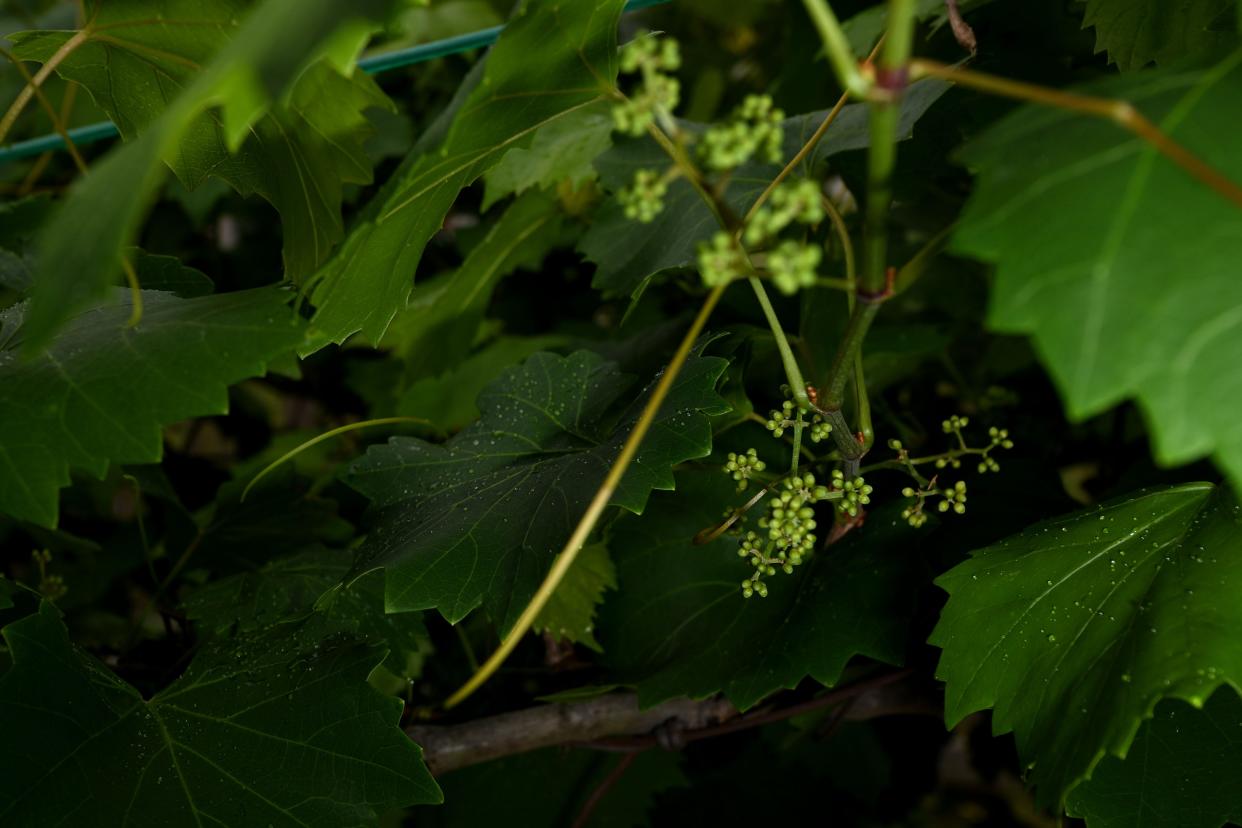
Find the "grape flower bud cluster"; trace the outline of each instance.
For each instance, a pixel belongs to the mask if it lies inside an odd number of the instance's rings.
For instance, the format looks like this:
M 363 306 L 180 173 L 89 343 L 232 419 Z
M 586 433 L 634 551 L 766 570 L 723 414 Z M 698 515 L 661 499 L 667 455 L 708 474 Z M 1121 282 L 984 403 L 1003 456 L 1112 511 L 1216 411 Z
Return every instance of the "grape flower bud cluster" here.
M 799 421 L 798 411 L 795 402 L 791 400 L 785 400 L 780 410 L 770 410 L 768 419 L 764 423 L 766 428 L 771 432 L 773 437 L 780 439 L 787 430 L 793 429 Z M 818 443 L 830 436 L 832 429 L 831 425 L 822 419 L 817 412 L 805 424 L 809 425 L 809 436 L 812 442 Z
M 758 458 L 756 449 L 750 448 L 743 455 L 732 452 L 728 453 L 724 471 L 731 473 L 732 479 L 738 483 L 737 489 L 740 492 L 746 489 L 749 481 L 756 473 L 764 471 L 766 467 L 765 462 Z
M 741 584 L 743 596 L 748 598 L 756 594 L 765 598 L 769 590 L 763 578 L 775 574 L 778 568 L 788 575 L 812 553 L 816 540 L 814 532 L 816 525 L 814 503 L 834 498 L 833 492 L 826 487 L 817 483 L 813 474 L 792 475 L 782 480 L 777 494 L 769 501 L 767 513 L 757 521 L 761 532 L 749 531 L 743 536 L 738 549 L 739 557 L 748 558 L 755 572 Z
M 747 95 L 729 121 L 709 127 L 703 134 L 698 147 L 699 154 L 708 168 L 715 170 L 728 170 L 742 165 L 757 155 L 768 163 L 779 163 L 782 159 L 783 128 L 784 112 L 775 106 L 770 95 Z
M 620 71 L 627 74 L 640 73 L 641 83 L 626 100 L 615 105 L 612 110 L 614 125 L 619 132 L 634 136 L 642 135 L 661 113 L 671 113 L 680 101 L 680 86 L 678 80 L 668 73 L 678 70 L 681 64 L 679 45 L 676 40 L 666 37 L 659 38 L 645 33 L 635 38 L 621 50 Z

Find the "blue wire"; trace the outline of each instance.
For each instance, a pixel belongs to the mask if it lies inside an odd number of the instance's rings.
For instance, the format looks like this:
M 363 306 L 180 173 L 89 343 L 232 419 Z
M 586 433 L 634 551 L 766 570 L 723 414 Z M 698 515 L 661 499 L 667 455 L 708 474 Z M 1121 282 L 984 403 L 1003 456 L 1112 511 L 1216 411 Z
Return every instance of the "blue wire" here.
M 496 42 L 504 27 L 497 26 L 416 46 L 375 55 L 360 60 L 358 66 L 369 74 L 376 74 L 487 46 Z M 66 149 L 65 140 L 58 134 L 50 134 L 0 147 L 0 164 L 52 151 Z M 67 134 L 75 145 L 83 145 L 115 138 L 119 133 L 115 124 L 109 120 L 67 130 Z M 670 0 L 627 0 L 625 11 L 633 11 L 665 3 Z

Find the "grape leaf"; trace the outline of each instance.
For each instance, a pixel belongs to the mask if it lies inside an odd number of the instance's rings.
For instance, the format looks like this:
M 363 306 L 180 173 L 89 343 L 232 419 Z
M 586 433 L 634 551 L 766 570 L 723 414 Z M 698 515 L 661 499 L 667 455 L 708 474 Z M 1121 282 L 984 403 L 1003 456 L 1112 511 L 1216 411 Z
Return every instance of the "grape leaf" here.
M 307 492 L 306 481 L 300 481 L 293 468 L 286 466 L 277 469 L 257 486 L 248 491 L 244 500 L 240 497 L 252 478 L 240 477 L 221 486 L 217 492 L 208 518 L 203 519 L 195 553 L 196 560 L 208 566 L 216 572 L 246 570 L 318 544 L 345 545 L 355 536 L 354 526 L 338 515 L 337 504 L 333 500 Z
M 1238 39 L 1235 20 L 1236 0 L 1181 0 L 1171 3 L 1166 0 L 1086 0 L 1083 28 L 1094 27 L 1096 34 L 1095 52 L 1107 51 L 1110 60 L 1123 72 L 1139 69 L 1152 62 L 1164 65 L 1187 56 L 1236 44 Z
M 1237 263 L 1242 257 L 1242 215 L 1238 208 L 1131 135 L 1110 124 L 1051 109 L 1022 109 L 969 146 L 963 159 L 980 174 L 953 241 L 955 251 L 997 263 L 989 324 L 999 331 L 1031 334 L 1074 419 L 1089 417 L 1129 397 L 1136 397 L 1148 416 L 1157 459 L 1170 465 L 1212 454 L 1235 483 L 1242 483 L 1242 421 L 1234 414 L 1242 402 L 1242 374 L 1235 370 L 1242 357 L 1242 284 L 1237 277 Z M 1154 71 L 1088 88 L 1091 93 L 1127 98 L 1178 141 L 1234 181 L 1242 183 L 1242 156 L 1233 151 L 1234 115 L 1242 110 L 1242 51 L 1209 70 L 1184 72 Z M 1169 275 L 1193 269 L 1193 287 Z
M 299 641 L 285 628 L 252 638 L 205 647 L 180 679 L 148 701 L 97 660 L 73 648 L 57 610 L 45 601 L 38 612 L 3 628 L 15 664 L 0 680 L 0 718 L 8 743 L 0 759 L 0 821 L 14 825 L 354 825 L 373 821 L 379 812 L 405 804 L 440 801 L 439 790 L 420 760 L 420 750 L 396 727 L 402 703 L 369 687 L 366 677 L 380 657 L 374 650 L 343 639 Z
M 312 298 L 318 310 L 313 320 L 316 342 L 340 342 L 359 330 L 372 341 L 378 341 L 411 292 L 415 270 L 427 241 L 438 229 L 458 193 L 539 128 L 606 98 L 616 76 L 616 31 L 623 0 L 602 0 L 564 4 L 548 0 L 527 0 L 486 57 L 481 78 L 460 104 L 440 143 L 417 147 L 364 211 L 334 258 L 319 272 Z
M 1022 757 L 1034 763 L 1031 773 L 1040 802 L 1055 804 L 1107 754 L 1124 755 L 1140 724 L 1163 698 L 1179 698 L 1200 706 L 1218 685 L 1242 681 L 1242 655 L 1234 634 L 1242 623 L 1242 608 L 1235 598 L 1242 585 L 1242 562 L 1234 552 L 1242 541 L 1242 509 L 1227 490 L 1205 483 L 1150 491 L 1044 523 L 978 552 L 937 581 L 951 596 L 930 641 L 943 649 L 937 675 L 946 681 L 946 719 L 951 726 L 973 711 L 992 707 L 994 732 L 1013 731 Z
M 371 499 L 378 515 L 360 554 L 359 572 L 382 565 L 387 571 L 386 602 L 389 611 L 436 608 L 453 624 L 481 603 L 503 631 L 509 628 L 523 610 L 595 492 L 637 418 L 646 395 L 641 395 L 615 419 L 610 413 L 631 382 L 593 352 L 579 351 L 566 358 L 540 352 L 502 374 L 478 398 L 481 419 L 441 446 L 403 437 L 373 448 L 351 466 L 345 481 Z M 714 389 L 726 363 L 719 358 L 693 357 L 685 365 L 610 502 L 633 512 L 641 512 L 651 489 L 673 487 L 670 465 L 710 453 L 711 439 L 708 415 L 726 410 Z
M 501 198 L 514 193 L 520 194 L 532 187 L 550 188 L 565 179 L 575 184 L 594 175 L 592 161 L 612 145 L 611 135 L 614 125 L 606 104 L 600 103 L 568 114 L 536 131 L 529 148 L 518 147 L 505 154 L 497 165 L 485 174 L 485 191 L 482 209 L 486 209 Z
M 185 129 L 189 137 L 163 158 L 185 186 L 193 190 L 209 176 L 219 177 L 244 194 L 258 193 L 282 215 L 286 273 L 295 280 L 311 274 L 343 234 L 340 208 L 342 183 L 368 183 L 371 177 L 370 162 L 362 146 L 373 130 L 361 112 L 370 107 L 391 108 L 391 103 L 368 75 L 356 71 L 347 77 L 325 62 L 317 62 L 299 76 L 286 97 L 255 121 L 239 147 L 231 147 L 215 112 L 199 112 Z M 89 38 L 56 67 L 59 75 L 83 85 L 128 141 L 144 133 L 163 112 L 167 102 L 195 81 L 203 65 L 224 47 L 240 26 L 236 2 L 180 0 L 163 4 L 158 28 L 151 25 L 149 2 L 113 1 L 103 4 L 86 29 Z M 15 36 L 15 53 L 26 59 L 47 61 L 72 34 L 65 32 L 29 32 Z
M 533 626 L 536 632 L 548 632 L 560 639 L 583 644 L 596 651 L 602 650 L 594 636 L 594 625 L 597 606 L 603 601 L 605 590 L 616 589 L 616 571 L 605 543 L 594 543 L 583 548 L 544 607 L 536 617 Z
M 191 416 L 222 413 L 227 410 L 227 385 L 263 373 L 265 363 L 299 345 L 304 329 L 286 306 L 288 293 L 271 287 L 193 299 L 181 299 L 165 293 L 144 291 L 144 316 L 138 327 L 128 328 L 128 292 L 118 290 L 124 302 L 82 312 L 65 327 L 45 352 L 28 360 L 18 353 L 26 333 L 22 320 L 25 303 L 0 313 L 0 382 L 5 388 L 0 408 L 0 512 L 49 527 L 57 524 L 57 490 L 68 484 L 71 468 L 102 477 L 109 463 L 146 463 L 159 461 L 162 449 L 160 427 Z
M 410 376 L 436 375 L 453 368 L 468 353 L 475 342 L 494 289 L 502 278 L 520 268 L 536 268 L 561 235 L 564 224 L 555 197 L 539 192 L 530 192 L 515 200 L 468 255 L 456 272 L 416 287 L 409 307 L 394 320 L 383 341 L 403 359 Z
M 45 195 L 38 195 L 0 204 L 0 288 L 6 288 L 20 295 L 27 291 L 33 279 L 34 261 L 34 241 L 39 227 L 51 211 L 51 202 Z
M 504 369 L 538 352 L 565 347 L 570 343 L 566 337 L 554 335 L 532 337 L 498 337 L 461 362 L 452 370 L 438 376 L 420 379 L 401 390 L 395 401 L 395 414 L 424 418 L 450 433 L 459 430 L 478 418 L 477 397 Z
M 1242 777 L 1242 703 L 1233 688 L 1223 688 L 1215 692 L 1201 710 L 1174 699 L 1159 703 L 1152 719 L 1143 725 L 1124 759 L 1105 757 L 1091 778 L 1070 793 L 1067 811 L 1086 820 L 1088 828 L 1126 828 L 1140 824 L 1148 828 L 1213 828 L 1242 819 L 1242 793 L 1236 781 Z
M 138 276 L 140 284 L 147 290 L 166 291 L 183 298 L 195 298 L 212 294 L 215 286 L 206 275 L 197 269 L 186 266 L 176 257 L 171 256 L 151 254 L 138 248 L 130 248 L 128 254 Z
M 694 264 L 698 242 L 708 239 L 720 228 L 714 217 L 690 184 L 680 178 L 669 186 L 664 209 L 657 220 L 647 225 L 625 217 L 622 206 L 613 198 L 604 203 L 577 247 L 598 268 L 592 284 L 607 294 L 637 297 L 657 271 Z M 603 185 L 613 192 L 630 185 L 637 170 L 666 168 L 672 163 L 652 138 L 643 138 L 620 143 L 594 161 Z M 827 159 L 838 153 L 865 148 L 869 140 L 867 104 L 847 104 L 804 164 L 809 174 L 822 176 Z M 779 171 L 772 165 L 747 164 L 732 173 L 723 196 L 735 211 L 743 214 Z M 911 136 L 914 123 L 950 87 L 939 80 L 923 80 L 912 85 L 904 96 L 898 134 L 903 139 Z M 784 158 L 792 158 L 828 114 L 826 109 L 793 117 L 785 120 Z M 687 122 L 682 125 L 691 135 L 702 131 L 704 126 Z
M 183 602 L 187 617 L 219 634 L 234 631 L 247 634 L 269 629 L 277 624 L 308 617 L 323 598 L 320 612 L 335 630 L 353 633 L 370 643 L 384 644 L 388 652 L 383 665 L 396 675 L 406 675 L 407 665 L 418 662 L 419 655 L 429 649 L 429 637 L 420 615 L 410 613 L 388 614 L 384 612 L 382 575 L 374 572 L 341 586 L 353 560 L 349 552 L 317 547 L 271 561 L 256 569 L 214 581 L 193 593 Z
M 114 45 L 121 37 L 108 29 L 98 32 L 98 19 L 83 31 L 87 62 L 80 77 L 109 109 L 116 99 L 101 93 L 113 75 L 88 63 L 92 56 L 106 67 L 115 58 L 124 65 L 116 111 L 125 129 L 138 131 L 138 137 L 113 150 L 73 187 L 69 196 L 37 238 L 39 255 L 33 287 L 26 347 L 31 352 L 47 344 L 56 329 L 76 312 L 102 297 L 121 267 L 121 250 L 133 239 L 163 178 L 162 159 L 197 181 L 213 163 L 217 174 L 227 166 L 234 186 L 259 188 L 255 175 L 264 175 L 264 189 L 294 196 L 313 182 L 326 188 L 305 198 L 305 204 L 331 201 L 332 165 L 348 167 L 355 139 L 345 140 L 358 118 L 344 116 L 329 99 L 341 89 L 321 83 L 332 70 L 313 66 L 321 60 L 347 75 L 372 23 L 388 9 L 391 0 L 265 0 L 246 15 L 237 0 L 173 0 L 168 17 L 155 20 L 143 0 L 115 0 L 101 5 L 106 19 L 118 23 L 128 51 Z M 325 149 L 313 161 L 292 150 L 279 165 L 278 181 L 255 169 L 249 155 L 222 155 L 220 147 L 236 151 L 251 134 L 260 142 L 319 142 Z M 301 76 L 309 86 L 294 92 L 288 103 L 305 119 L 296 136 L 281 134 L 279 123 L 261 121 L 270 104 Z M 30 35 L 24 55 L 42 54 L 68 34 Z M 167 66 L 151 62 L 159 55 L 181 70 L 170 78 Z M 237 17 L 243 21 L 227 31 L 225 22 Z M 196 71 L 187 76 L 184 61 L 195 63 Z M 324 253 L 314 241 L 312 259 Z
M 739 583 L 753 571 L 736 555 L 736 540 L 726 536 L 702 547 L 691 544 L 696 533 L 719 522 L 723 511 L 740 500 L 733 483 L 724 473 L 682 473 L 675 494 L 657 496 L 642 518 L 624 518 L 615 525 L 609 542 L 618 570 L 619 590 L 606 599 L 596 628 L 606 663 L 617 680 L 635 684 L 644 707 L 683 695 L 700 699 L 721 691 L 739 708 L 751 707 L 776 689 L 793 687 L 807 675 L 828 686 L 837 681 L 851 656 L 862 655 L 897 664 L 904 655 L 908 619 L 913 603 L 910 550 L 915 533 L 892 513 L 872 514 L 863 530 L 820 552 L 789 576 L 780 573 L 769 580 L 769 597 L 744 599 Z

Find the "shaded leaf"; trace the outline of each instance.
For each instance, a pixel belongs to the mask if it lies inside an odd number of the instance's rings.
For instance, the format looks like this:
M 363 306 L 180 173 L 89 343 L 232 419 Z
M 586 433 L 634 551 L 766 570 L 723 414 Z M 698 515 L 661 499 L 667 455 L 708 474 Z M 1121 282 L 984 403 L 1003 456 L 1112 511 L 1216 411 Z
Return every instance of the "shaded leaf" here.
M 394 320 L 382 344 L 393 347 L 404 361 L 411 376 L 440 374 L 457 365 L 475 343 L 493 292 L 500 280 L 517 269 L 538 267 L 549 250 L 560 238 L 563 228 L 562 216 L 554 196 L 531 191 L 509 206 L 480 242 L 470 252 L 457 271 L 418 287 L 412 297 L 410 307 Z M 509 357 L 507 364 L 514 362 L 517 357 Z
M 420 615 L 410 613 L 388 614 L 384 611 L 382 574 L 372 573 L 343 585 L 342 581 L 354 562 L 350 552 L 319 547 L 270 561 L 259 568 L 211 582 L 183 601 L 187 617 L 217 633 L 253 634 L 289 621 L 303 619 L 319 608 L 323 620 L 333 631 L 349 632 L 371 644 L 383 644 L 388 652 L 383 665 L 396 675 L 406 675 L 407 666 L 428 649 L 429 637 Z
M 131 248 L 129 254 L 143 289 L 168 292 L 183 298 L 195 298 L 211 294 L 214 290 L 214 286 L 210 279 L 201 271 L 184 265 L 175 257 L 171 256 L 150 254 L 137 248 Z
M 477 404 L 478 395 L 505 369 L 537 352 L 565 348 L 569 343 L 567 338 L 554 335 L 529 337 L 498 337 L 461 362 L 452 370 L 438 376 L 421 379 L 411 384 L 397 396 L 395 411 L 402 415 L 422 417 L 448 431 L 459 430 L 477 419 L 480 413 Z
M 682 473 L 676 494 L 658 495 L 642 517 L 621 519 L 613 529 L 609 545 L 617 565 L 619 589 L 604 602 L 597 629 L 606 662 L 616 679 L 636 685 L 643 706 L 680 696 L 703 698 L 722 691 L 739 708 L 749 708 L 777 689 L 794 687 L 806 676 L 827 685 L 835 684 L 851 657 L 862 654 L 891 664 L 902 661 L 913 594 L 911 547 L 915 534 L 892 511 L 869 515 L 864 529 L 821 551 L 787 577 L 781 572 L 770 580 L 768 598 L 743 598 L 739 583 L 753 571 L 736 555 L 737 541 L 727 536 L 701 547 L 691 544 L 696 533 L 719 522 L 723 512 L 739 500 L 733 483 L 724 473 Z
M 350 468 L 346 481 L 373 501 L 376 526 L 363 546 L 359 571 L 381 566 L 387 571 L 386 601 L 389 611 L 436 608 L 454 624 L 481 603 L 503 631 L 508 629 L 527 604 L 623 445 L 646 398 L 642 394 L 617 417 L 612 412 L 631 382 L 595 354 L 581 350 L 566 358 L 540 352 L 502 374 L 478 398 L 481 419 L 441 446 L 402 437 L 371 449 Z M 726 362 L 717 358 L 695 357 L 686 363 L 610 502 L 640 513 L 652 488 L 673 488 L 672 465 L 711 452 L 710 414 L 723 410 L 714 388 Z
M 305 484 L 300 484 L 292 467 L 281 467 L 248 492 L 244 500 L 240 497 L 252 478 L 237 479 L 224 484 L 216 494 L 209 519 L 205 519 L 195 555 L 197 560 L 219 571 L 249 570 L 277 558 L 320 544 L 346 544 L 355 536 L 354 526 L 338 515 L 337 505 L 333 500 L 305 492 Z
M 27 292 L 33 280 L 34 264 L 34 240 L 42 223 L 51 212 L 52 202 L 44 195 L 38 195 L 0 204 L 0 288 L 6 288 L 20 295 Z
M 1096 52 L 1108 51 L 1109 59 L 1123 71 L 1137 70 L 1152 62 L 1164 65 L 1188 56 L 1238 43 L 1235 0 L 1112 0 L 1086 0 L 1083 26 L 1096 28 Z
M 1067 811 L 1086 820 L 1088 828 L 1126 828 L 1140 824 L 1148 828 L 1217 828 L 1227 822 L 1236 824 L 1242 816 L 1242 791 L 1237 784 L 1242 775 L 1242 702 L 1232 687 L 1218 689 L 1200 710 L 1176 699 L 1159 703 L 1153 718 L 1142 726 L 1124 760 L 1113 757 L 1104 758 L 1091 777 L 1070 794 Z
M 265 0 L 237 22 L 242 10 L 237 0 L 214 0 L 208 7 L 196 0 L 173 0 L 167 16 L 151 26 L 150 9 L 143 0 L 110 0 L 100 13 L 124 31 L 129 51 L 117 49 L 112 31 L 97 32 L 98 19 L 87 30 L 81 81 L 138 137 L 113 150 L 78 183 L 38 238 L 39 260 L 32 292 L 27 350 L 41 348 L 72 314 L 103 296 L 120 270 L 120 253 L 133 240 L 163 177 L 162 161 L 168 161 L 192 182 L 227 165 L 234 185 L 262 192 L 255 176 L 264 176 L 264 189 L 295 194 L 313 183 L 331 187 L 322 158 L 313 162 L 313 169 L 296 169 L 305 159 L 295 151 L 278 164 L 280 181 L 272 180 L 243 156 L 221 154 L 238 149 L 251 134 L 261 141 L 295 141 L 261 118 L 272 103 L 300 76 L 313 86 L 293 93 L 288 107 L 310 95 L 314 112 L 296 140 L 319 141 L 315 130 L 328 129 L 324 155 L 337 165 L 353 152 L 334 143 L 347 137 L 334 131 L 344 125 L 332 122 L 341 115 L 323 92 L 340 92 L 319 83 L 333 71 L 347 75 L 372 21 L 381 19 L 391 0 Z M 49 52 L 69 36 L 64 32 L 28 35 L 23 54 L 32 58 Z M 111 79 L 109 63 L 116 58 L 125 71 L 118 79 L 120 101 L 102 94 Z M 304 200 L 306 204 L 332 201 L 326 190 Z M 315 240 L 311 245 L 313 261 L 326 253 Z M 158 55 L 172 66 L 152 62 Z M 312 66 L 321 59 L 333 66 Z
M 598 543 L 585 546 L 575 559 L 565 576 L 534 621 L 533 628 L 536 632 L 547 632 L 560 639 L 583 644 L 599 652 L 600 647 L 594 636 L 594 626 L 597 607 L 603 601 L 605 590 L 616 589 L 616 571 L 605 544 Z
M 144 292 L 145 316 L 136 328 L 125 327 L 130 311 L 126 303 L 95 308 L 76 316 L 41 355 L 27 360 L 18 353 L 27 331 L 22 322 L 25 303 L 0 313 L 0 383 L 6 389 L 0 400 L 0 510 L 14 517 L 53 527 L 57 519 L 57 490 L 69 483 L 71 468 L 102 477 L 109 463 L 151 463 L 161 459 L 160 427 L 189 417 L 226 412 L 228 384 L 263 373 L 266 362 L 298 346 L 304 330 L 286 306 L 288 294 L 280 289 L 264 288 L 196 299 L 180 299 L 165 293 Z
M 271 203 L 282 216 L 286 273 L 295 280 L 311 274 L 343 234 L 340 210 L 342 184 L 370 182 L 370 162 L 362 146 L 372 131 L 362 111 L 368 108 L 391 108 L 391 103 L 366 73 L 354 72 L 347 77 L 326 62 L 317 62 L 298 75 L 287 96 L 255 121 L 238 147 L 226 134 L 222 120 L 214 111 L 200 111 L 185 127 L 186 138 L 163 156 L 183 184 L 192 191 L 210 176 L 221 178 L 243 194 L 257 194 Z M 111 0 L 100 5 L 87 28 L 88 39 L 57 66 L 57 73 L 84 86 L 128 141 L 146 132 L 174 98 L 196 82 L 202 71 L 238 32 L 246 5 L 229 0 L 174 0 L 161 4 L 158 26 L 152 26 L 150 4 L 141 0 Z M 15 35 L 15 51 L 23 58 L 46 62 L 72 34 L 63 32 L 33 32 Z
M 421 253 L 461 190 L 484 173 L 535 131 L 574 111 L 606 98 L 616 75 L 616 31 L 623 0 L 600 0 L 562 4 L 547 0 L 529 0 L 523 4 L 488 55 L 476 84 L 460 103 L 451 122 L 442 122 L 443 138 L 436 143 L 424 139 L 363 212 L 338 254 L 321 270 L 311 299 L 318 309 L 313 321 L 317 342 L 340 342 L 359 330 L 371 341 L 378 341 L 409 295 Z
M 992 707 L 995 733 L 1013 731 L 1021 757 L 1034 764 L 1030 774 L 1040 801 L 1054 805 L 1107 754 L 1121 755 L 1129 748 L 1138 727 L 1162 698 L 1180 698 L 1201 705 L 1219 685 L 1242 678 L 1242 651 L 1237 646 L 1235 631 L 1242 625 L 1242 608 L 1234 598 L 1242 585 L 1242 563 L 1234 553 L 1242 541 L 1242 511 L 1228 491 L 1208 484 L 1193 484 L 1147 492 L 1032 527 L 1021 534 L 981 550 L 937 581 L 951 596 L 930 641 L 943 649 L 937 673 L 946 683 L 946 719 L 951 726 L 973 711 Z
M 1242 482 L 1242 421 L 1233 414 L 1242 404 L 1242 375 L 1235 369 L 1242 357 L 1242 288 L 1236 265 L 1242 257 L 1242 211 L 1130 134 L 1106 123 L 1059 110 L 1023 108 L 968 147 L 963 159 L 980 173 L 952 244 L 957 251 L 997 263 L 990 322 L 999 331 L 1031 334 L 1074 419 L 1085 418 L 1133 396 L 1146 412 L 1158 460 L 1169 465 L 1212 455 L 1235 482 Z M 1235 182 L 1242 182 L 1242 157 L 1231 148 L 1236 113 L 1242 112 L 1242 55 L 1240 51 L 1210 70 L 1182 72 L 1155 71 L 1091 87 L 1088 92 L 1129 99 L 1174 138 Z M 1194 286 L 1170 275 L 1189 271 L 1194 271 Z
M 9 743 L 0 760 L 0 820 L 13 825 L 89 824 L 94 825 L 356 825 L 373 821 L 380 812 L 404 804 L 439 801 L 439 791 L 420 760 L 420 752 L 396 725 L 402 704 L 373 690 L 365 680 L 379 657 L 374 651 L 345 640 L 300 642 L 287 629 L 202 650 L 182 677 L 148 701 L 95 659 L 74 648 L 56 609 L 45 601 L 38 613 L 3 628 L 15 664 L 0 680 L 0 718 Z
M 594 175 L 592 161 L 612 145 L 613 121 L 606 104 L 601 103 L 575 111 L 537 130 L 529 148 L 518 147 L 509 151 L 485 176 L 486 186 L 482 209 L 486 210 L 492 204 L 509 194 L 520 194 L 532 187 L 550 188 L 565 179 L 575 184 Z

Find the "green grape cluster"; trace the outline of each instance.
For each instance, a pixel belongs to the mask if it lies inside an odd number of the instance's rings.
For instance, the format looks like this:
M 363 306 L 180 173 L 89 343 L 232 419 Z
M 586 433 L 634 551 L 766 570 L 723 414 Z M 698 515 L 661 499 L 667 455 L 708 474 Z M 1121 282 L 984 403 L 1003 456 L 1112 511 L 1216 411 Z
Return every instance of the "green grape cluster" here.
M 904 487 L 901 494 L 908 498 L 917 498 L 916 503 L 904 508 L 901 514 L 911 527 L 919 528 L 925 524 L 928 518 L 923 508 L 925 499 L 928 492 L 910 487 Z
M 834 498 L 834 493 L 826 487 L 817 483 L 813 474 L 792 475 L 782 481 L 779 493 L 770 501 L 767 514 L 758 521 L 759 527 L 766 533 L 747 532 L 741 540 L 738 555 L 748 559 L 755 570 L 741 585 L 743 596 L 749 598 L 756 594 L 766 598 L 767 588 L 764 578 L 775 574 L 778 568 L 788 575 L 813 551 L 816 540 L 814 531 L 817 526 L 813 504 Z
M 939 494 L 944 498 L 938 505 L 939 512 L 946 512 L 951 509 L 958 514 L 964 514 L 966 510 L 967 491 L 966 482 L 959 480 L 950 488 L 940 490 Z
M 770 410 L 768 419 L 764 423 L 766 428 L 770 431 L 775 438 L 781 438 L 787 430 L 794 428 L 798 422 L 798 413 L 796 403 L 791 400 L 785 400 L 780 410 Z M 805 425 L 809 426 L 809 436 L 812 442 L 817 443 L 829 438 L 833 427 L 818 414 L 814 414 L 809 421 L 805 421 Z
M 641 72 L 642 83 L 626 100 L 614 106 L 612 112 L 615 127 L 620 132 L 635 136 L 642 134 L 656 119 L 658 112 L 671 113 L 680 101 L 680 84 L 676 78 L 666 73 L 677 70 L 681 66 L 680 50 L 677 41 L 671 38 L 659 38 L 645 34 L 628 43 L 621 51 L 620 68 L 623 73 Z
M 781 438 L 787 429 L 792 429 L 797 422 L 796 404 L 791 400 L 785 400 L 780 410 L 770 410 L 768 418 L 765 423 L 765 427 L 770 431 L 775 438 Z
M 990 427 L 989 432 L 990 442 L 989 446 L 983 449 L 981 459 L 978 465 L 978 472 L 983 473 L 989 471 L 996 472 L 1000 471 L 1000 466 L 990 453 L 994 448 L 1013 449 L 1014 443 L 1009 438 L 1008 430 L 995 427 Z
M 680 44 L 672 37 L 657 37 L 648 32 L 643 32 L 622 48 L 619 63 L 620 72 L 633 73 L 639 71 L 660 71 L 669 72 L 678 70 L 681 65 Z
M 765 471 L 766 465 L 757 455 L 756 449 L 750 448 L 743 455 L 731 452 L 727 456 L 727 461 L 724 468 L 738 484 L 737 488 L 739 492 L 746 490 L 749 480 L 758 472 Z
M 839 515 L 853 518 L 857 516 L 863 506 L 870 503 L 870 495 L 873 491 L 873 487 L 866 483 L 862 476 L 856 476 L 851 479 L 846 479 L 843 472 L 835 469 L 832 474 L 832 488 L 841 494 L 835 501 L 834 505 Z
M 795 222 L 813 226 L 822 221 L 825 216 L 819 183 L 810 179 L 801 179 L 782 184 L 774 191 L 768 203 L 755 214 L 747 225 L 744 235 L 745 242 L 752 247 L 761 245 L 778 235 L 786 227 Z
M 782 242 L 767 255 L 766 266 L 776 287 L 784 294 L 789 295 L 797 293 L 800 289 L 814 287 L 817 277 L 816 269 L 820 263 L 822 255 L 819 246 L 787 240 Z
M 944 434 L 958 433 L 964 428 L 969 425 L 969 418 L 957 415 L 952 415 L 947 419 L 941 422 L 942 430 Z
M 704 284 L 709 287 L 715 287 L 741 277 L 747 270 L 745 255 L 735 242 L 730 234 L 718 230 L 709 243 L 699 242 L 697 256 L 698 269 Z
M 769 95 L 748 95 L 728 122 L 713 125 L 703 134 L 698 150 L 706 165 L 711 169 L 722 170 L 732 169 L 745 163 L 757 155 L 769 163 L 779 163 L 782 158 L 783 126 L 784 112 L 775 106 Z
M 936 460 L 936 468 L 948 467 L 961 468 L 961 454 L 977 454 L 980 458 L 977 467 L 978 473 L 999 472 L 1000 466 L 991 453 L 995 448 L 1010 449 L 1014 446 L 1007 430 L 994 427 L 989 428 L 990 443 L 986 446 L 978 449 L 968 448 L 961 431 L 969 424 L 969 417 L 954 415 L 941 422 L 943 433 L 955 435 L 961 448 L 960 454 L 950 454 Z
M 656 170 L 638 170 L 635 174 L 632 184 L 617 193 L 617 199 L 622 206 L 626 217 L 644 223 L 651 223 L 665 207 L 663 199 L 667 192 L 668 184 Z
M 817 413 L 813 419 L 809 433 L 809 437 L 813 443 L 818 443 L 829 438 L 832 431 L 832 426 L 821 418 Z
M 909 498 L 914 498 L 915 502 L 903 510 L 902 516 L 914 529 L 923 526 L 928 519 L 924 508 L 927 497 L 938 496 L 942 498 L 938 505 L 938 512 L 945 513 L 951 511 L 960 515 L 966 513 L 967 487 L 965 482 L 959 480 L 949 487 L 942 489 L 936 488 L 933 481 L 928 488 L 915 489 L 911 487 L 902 488 L 902 496 Z

